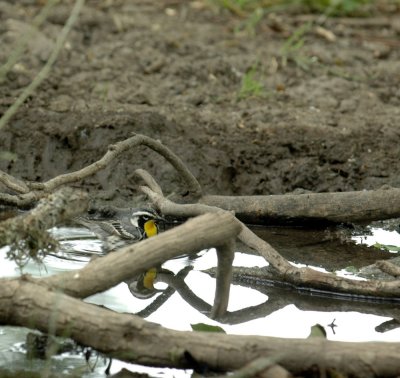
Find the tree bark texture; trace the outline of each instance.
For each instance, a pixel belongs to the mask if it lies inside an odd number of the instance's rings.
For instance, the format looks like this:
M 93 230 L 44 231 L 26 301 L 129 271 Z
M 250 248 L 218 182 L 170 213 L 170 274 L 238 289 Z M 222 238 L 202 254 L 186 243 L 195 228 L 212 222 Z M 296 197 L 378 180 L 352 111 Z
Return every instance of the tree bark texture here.
M 204 249 L 225 245 L 227 241 L 235 237 L 241 230 L 233 215 L 225 213 L 223 214 L 206 214 L 190 220 L 182 225 L 136 244 L 130 245 L 110 254 L 92 261 L 86 266 L 78 271 L 66 272 L 40 279 L 41 282 L 61 290 L 67 294 L 79 298 L 83 298 L 105 290 L 137 275 L 172 258 Z
M 305 339 L 284 339 L 269 337 L 232 335 L 196 332 L 176 331 L 164 328 L 156 324 L 145 321 L 133 315 L 121 314 L 83 302 L 29 281 L 23 278 L 3 280 L 0 289 L 0 323 L 18 326 L 26 326 L 48 332 L 51 327 L 56 335 L 70 337 L 79 342 L 116 358 L 135 363 L 152 366 L 190 368 L 185 358 L 185 352 L 189 352 L 197 362 L 217 370 L 230 370 L 239 368 L 259 357 L 281 355 L 279 364 L 295 374 L 310 370 L 316 366 L 322 366 L 327 369 L 332 368 L 342 373 L 362 377 L 387 376 L 396 376 L 400 370 L 400 360 L 398 356 L 399 344 L 373 342 L 364 344 L 360 343 L 331 342 L 324 339 L 315 338 Z
M 357 222 L 366 222 L 400 217 L 400 188 L 392 188 L 369 191 L 341 192 L 329 193 L 314 193 L 293 195 L 247 196 L 228 196 L 206 195 L 201 198 L 201 203 L 235 212 L 238 218 L 244 221 L 265 224 L 298 222 L 319 222 L 323 221 L 344 223 Z

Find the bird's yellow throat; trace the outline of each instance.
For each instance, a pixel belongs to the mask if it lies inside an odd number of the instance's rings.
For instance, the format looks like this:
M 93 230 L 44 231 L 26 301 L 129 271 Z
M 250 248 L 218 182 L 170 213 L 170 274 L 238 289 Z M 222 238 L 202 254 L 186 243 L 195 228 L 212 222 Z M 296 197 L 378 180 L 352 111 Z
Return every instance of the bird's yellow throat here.
M 150 220 L 144 223 L 144 230 L 147 237 L 147 238 L 155 236 L 158 234 L 158 229 L 156 224 L 154 220 Z
M 146 273 L 143 280 L 143 284 L 145 288 L 150 289 L 154 289 L 154 281 L 157 275 L 157 269 L 155 268 L 150 268 Z M 144 230 L 147 238 L 149 238 L 157 235 L 158 233 L 158 229 L 156 224 L 154 220 L 150 220 L 144 223 Z

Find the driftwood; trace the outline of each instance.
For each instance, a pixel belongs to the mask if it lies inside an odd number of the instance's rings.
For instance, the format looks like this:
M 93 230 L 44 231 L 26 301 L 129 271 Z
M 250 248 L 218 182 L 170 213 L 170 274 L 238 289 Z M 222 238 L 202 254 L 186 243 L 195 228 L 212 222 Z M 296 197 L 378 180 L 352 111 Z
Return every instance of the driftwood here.
M 294 194 L 263 196 L 235 196 L 237 197 L 207 195 L 201 198 L 200 202 L 204 204 L 235 212 L 237 217 L 247 222 L 264 224 L 291 223 L 298 223 L 303 224 L 309 222 L 316 224 L 320 222 L 350 223 L 367 222 L 400 217 L 400 188 L 387 188 L 378 190 L 347 192 Z
M 175 331 L 164 328 L 131 315 L 121 314 L 92 305 L 23 279 L 3 280 L 1 287 L 0 306 L 0 321 L 4 324 L 34 327 L 44 332 L 48 332 L 50 323 L 54 326 L 56 335 L 66 335 L 83 344 L 88 345 L 108 355 L 128 361 L 151 366 L 164 366 L 186 368 L 191 367 L 185 355 L 189 353 L 198 363 L 217 370 L 228 370 L 237 369 L 262 356 L 280 356 L 279 364 L 295 374 L 310 370 L 317 365 L 359 377 L 396 376 L 400 370 L 400 360 L 398 356 L 398 343 L 385 343 L 373 342 L 364 344 L 343 342 L 333 342 L 322 339 L 283 339 L 270 337 L 230 335 Z
M 400 297 L 400 281 L 355 281 L 305 268 L 295 268 L 266 242 L 259 238 L 231 213 L 238 213 L 241 218 L 260 222 L 266 219 L 289 220 L 297 219 L 339 221 L 381 219 L 399 215 L 399 189 L 394 189 L 366 192 L 249 197 L 239 198 L 212 196 L 202 196 L 200 185 L 177 156 L 160 143 L 142 135 L 137 135 L 110 147 L 107 153 L 98 161 L 78 171 L 56 177 L 44 183 L 29 183 L 0 172 L 0 182 L 15 194 L 0 194 L 0 203 L 25 207 L 31 205 L 59 187 L 79 181 L 111 164 L 127 150 L 140 145 L 145 145 L 164 156 L 178 171 L 186 183 L 191 203 L 179 204 L 166 198 L 157 182 L 144 170 L 136 171 L 147 185 L 141 189 L 163 214 L 183 218 L 201 216 L 158 236 L 127 247 L 91 262 L 81 270 L 39 279 L 25 278 L 8 280 L 3 278 L 0 290 L 0 319 L 6 324 L 28 326 L 49 333 L 49 319 L 57 309 L 55 334 L 65 335 L 66 330 L 77 341 L 120 359 L 153 366 L 188 367 L 190 358 L 213 369 L 230 370 L 239 368 L 262 356 L 277 357 L 280 351 L 285 351 L 279 363 L 293 373 L 303 372 L 317 365 L 323 369 L 335 368 L 343 373 L 361 376 L 394 375 L 400 367 L 397 357 L 397 344 L 370 343 L 366 346 L 355 343 L 336 343 L 323 340 L 285 340 L 263 337 L 251 337 L 178 332 L 164 329 L 129 315 L 118 314 L 84 303 L 80 299 L 101 291 L 178 255 L 216 246 L 218 259 L 216 293 L 213 307 L 205 303 L 197 302 L 213 317 L 223 319 L 226 313 L 232 274 L 232 263 L 235 237 L 256 251 L 269 262 L 279 280 L 297 287 L 390 298 Z M 52 226 L 58 220 L 55 216 L 50 223 L 33 223 L 41 229 Z M 7 228 L 0 226 L 0 236 Z M 35 217 L 36 209 L 27 216 Z M 390 206 L 381 197 L 389 198 Z M 358 208 L 352 205 L 358 201 Z

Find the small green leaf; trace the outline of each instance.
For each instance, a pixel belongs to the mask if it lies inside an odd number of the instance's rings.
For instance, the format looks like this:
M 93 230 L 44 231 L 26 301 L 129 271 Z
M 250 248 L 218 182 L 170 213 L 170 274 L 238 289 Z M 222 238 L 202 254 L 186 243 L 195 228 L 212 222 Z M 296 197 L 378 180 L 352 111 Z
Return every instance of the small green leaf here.
M 311 327 L 311 330 L 309 335 L 308 338 L 322 338 L 326 339 L 326 332 L 324 328 L 319 324 L 315 324 L 315 325 Z
M 195 324 L 191 324 L 191 327 L 193 331 L 204 332 L 209 332 L 226 333 L 226 331 L 222 328 L 219 326 L 210 325 L 203 323 L 199 323 Z

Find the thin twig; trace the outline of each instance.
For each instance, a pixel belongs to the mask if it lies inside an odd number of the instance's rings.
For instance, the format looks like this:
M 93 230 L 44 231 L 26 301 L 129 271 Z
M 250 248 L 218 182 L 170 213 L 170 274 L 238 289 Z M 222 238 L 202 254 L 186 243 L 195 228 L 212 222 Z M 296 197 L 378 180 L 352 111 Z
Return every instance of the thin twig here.
M 78 17 L 79 13 L 81 9 L 84 4 L 85 0 L 76 0 L 74 7 L 66 23 L 58 37 L 54 48 L 48 60 L 41 70 L 37 75 L 33 81 L 27 86 L 14 103 L 7 110 L 0 119 L 0 130 L 6 125 L 9 120 L 16 112 L 19 108 L 24 102 L 35 90 L 49 74 L 50 71 L 60 52 L 63 47 L 67 37 L 73 25 L 76 21 Z
M 27 43 L 32 37 L 32 33 L 26 33 L 22 36 L 21 36 L 17 42 L 15 47 L 9 56 L 7 62 L 0 67 L 0 83 L 4 82 L 4 78 L 7 73 L 15 64 L 21 56 L 25 49 Z M 33 29 L 39 28 L 42 23 L 46 20 L 50 11 L 60 0 L 49 0 L 41 10 L 39 14 L 33 19 L 31 27 Z

